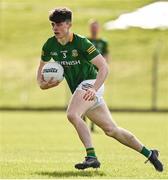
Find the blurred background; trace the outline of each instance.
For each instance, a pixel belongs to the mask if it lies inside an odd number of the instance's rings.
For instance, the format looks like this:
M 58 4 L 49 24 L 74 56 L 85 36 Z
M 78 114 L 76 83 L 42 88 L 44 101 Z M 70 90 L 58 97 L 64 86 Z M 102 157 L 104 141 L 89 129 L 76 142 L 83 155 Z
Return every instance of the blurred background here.
M 62 0 L 53 1 L 27 0 L 1 0 L 0 9 L 0 81 L 0 108 L 33 108 L 66 107 L 70 94 L 65 81 L 57 88 L 46 91 L 41 91 L 36 82 L 36 71 L 40 60 L 41 48 L 43 44 L 49 37 L 53 35 L 48 18 L 48 12 L 53 8 L 59 6 L 66 6 L 73 10 L 73 24 L 72 31 L 89 37 L 89 28 L 88 21 L 92 18 L 98 20 L 102 28 L 100 35 L 108 41 L 109 45 L 109 58 L 110 74 L 106 82 L 105 98 L 110 108 L 117 109 L 129 108 L 144 109 L 168 109 L 168 50 L 168 30 L 148 30 L 137 28 L 130 28 L 126 30 L 116 30 L 108 31 L 103 28 L 105 22 L 116 19 L 121 14 L 133 11 L 155 1 L 149 0 L 121 1 L 123 0 L 94 0 L 90 1 L 74 0 L 62 2 Z
M 74 129 L 67 120 L 65 112 L 55 112 L 55 110 L 65 110 L 71 95 L 65 80 L 56 88 L 43 91 L 39 88 L 36 79 L 36 74 L 40 59 L 41 49 L 44 43 L 49 37 L 53 35 L 48 17 L 49 11 L 55 7 L 66 6 L 73 10 L 73 22 L 72 31 L 88 37 L 90 35 L 88 21 L 93 18 L 97 20 L 101 27 L 100 36 L 108 41 L 109 47 L 109 65 L 110 73 L 105 83 L 105 99 L 111 110 L 120 112 L 131 111 L 124 113 L 113 113 L 113 117 L 120 126 L 129 130 L 139 137 L 149 148 L 158 148 L 161 153 L 160 157 L 164 164 L 168 164 L 168 114 L 162 112 L 168 112 L 168 30 L 152 29 L 145 29 L 133 27 L 123 30 L 118 29 L 114 30 L 107 30 L 103 27 L 107 22 L 117 19 L 121 14 L 134 12 L 137 9 L 158 1 L 150 0 L 57 0 L 0 0 L 0 115 L 0 178 L 89 178 L 139 178 L 143 179 L 148 178 L 168 178 L 168 172 L 156 173 L 150 164 L 144 164 L 145 159 L 137 153 L 128 148 L 124 147 L 117 142 L 105 137 L 103 132 L 97 127 L 92 135 L 97 153 L 102 164 L 102 168 L 98 171 L 76 171 L 73 166 L 77 162 L 81 161 L 85 155 L 85 151 L 78 138 Z M 47 111 L 45 112 L 20 111 L 12 112 L 7 110 L 54 110 L 54 112 Z M 142 113 L 147 111 L 157 111 L 161 113 Z M 131 113 L 134 111 L 143 111 L 139 113 Z

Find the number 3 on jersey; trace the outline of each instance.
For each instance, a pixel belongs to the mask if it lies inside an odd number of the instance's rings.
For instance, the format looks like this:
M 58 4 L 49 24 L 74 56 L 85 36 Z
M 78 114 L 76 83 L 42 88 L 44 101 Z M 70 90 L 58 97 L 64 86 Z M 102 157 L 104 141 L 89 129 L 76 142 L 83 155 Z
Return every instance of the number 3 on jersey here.
M 61 51 L 62 54 L 64 59 L 67 57 L 67 51 Z

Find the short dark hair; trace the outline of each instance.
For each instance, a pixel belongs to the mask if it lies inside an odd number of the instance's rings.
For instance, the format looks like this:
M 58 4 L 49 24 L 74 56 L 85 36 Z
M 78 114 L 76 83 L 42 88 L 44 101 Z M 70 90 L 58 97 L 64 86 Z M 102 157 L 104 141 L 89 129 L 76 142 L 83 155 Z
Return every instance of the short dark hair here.
M 70 9 L 66 8 L 55 8 L 57 9 L 53 9 L 50 13 L 49 18 L 49 20 L 54 22 L 57 23 L 68 21 L 70 21 L 71 23 L 72 19 L 72 11 Z

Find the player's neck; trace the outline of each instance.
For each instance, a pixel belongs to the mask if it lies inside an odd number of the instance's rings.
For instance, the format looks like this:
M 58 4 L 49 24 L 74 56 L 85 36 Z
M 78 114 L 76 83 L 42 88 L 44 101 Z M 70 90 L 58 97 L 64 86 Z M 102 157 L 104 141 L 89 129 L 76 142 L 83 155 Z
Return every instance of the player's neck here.
M 69 31 L 63 38 L 59 38 L 57 39 L 60 44 L 63 45 L 67 44 L 70 40 L 70 36 L 71 38 L 70 33 Z

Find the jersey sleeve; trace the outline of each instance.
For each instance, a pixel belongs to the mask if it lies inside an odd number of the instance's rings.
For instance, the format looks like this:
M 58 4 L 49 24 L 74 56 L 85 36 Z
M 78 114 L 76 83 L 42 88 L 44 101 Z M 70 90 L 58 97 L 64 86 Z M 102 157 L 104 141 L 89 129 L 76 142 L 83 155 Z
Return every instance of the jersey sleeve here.
M 41 60 L 46 62 L 49 61 L 50 61 L 51 57 L 49 47 L 48 42 L 47 42 L 43 45 L 41 55 Z
M 101 54 L 99 52 L 93 44 L 86 38 L 82 39 L 82 50 L 87 60 L 90 61 L 98 55 Z

